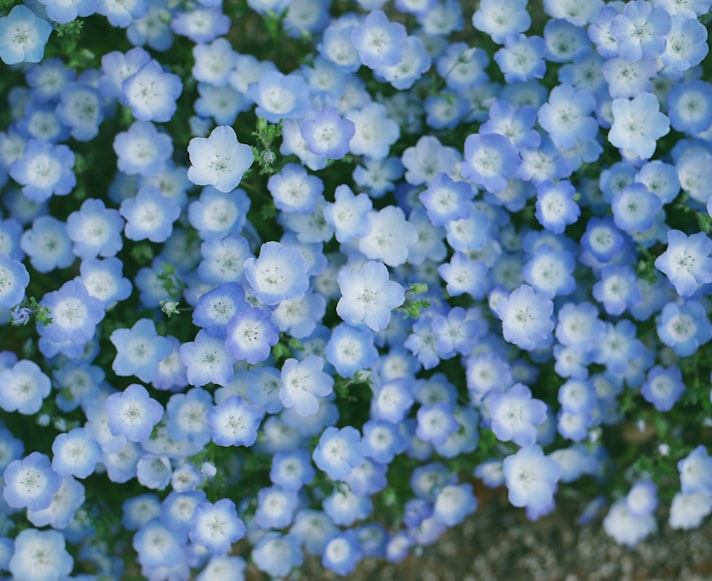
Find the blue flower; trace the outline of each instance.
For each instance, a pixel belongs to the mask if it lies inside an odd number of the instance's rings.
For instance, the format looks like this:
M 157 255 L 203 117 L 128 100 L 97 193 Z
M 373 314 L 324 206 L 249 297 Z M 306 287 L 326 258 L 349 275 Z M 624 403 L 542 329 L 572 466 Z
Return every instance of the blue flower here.
M 255 112 L 257 116 L 264 119 L 270 123 L 277 123 L 281 120 L 294 119 L 301 119 L 309 109 L 308 97 L 309 93 L 308 87 L 302 76 L 296 73 L 285 75 L 276 71 L 267 71 L 262 73 L 257 81 L 249 86 L 247 91 L 248 95 L 257 105 Z
M 702 445 L 698 445 L 692 452 L 678 462 L 677 466 L 680 477 L 681 489 L 683 494 L 693 494 L 701 492 L 708 495 L 712 494 L 712 457 L 710 457 L 706 447 Z
M 170 23 L 172 29 L 175 33 L 186 37 L 195 43 L 208 43 L 229 32 L 231 24 L 230 18 L 222 12 L 221 7 L 203 6 L 189 7 L 183 11 L 179 11 L 173 15 Z
M 193 47 L 194 64 L 192 70 L 192 74 L 194 79 L 202 83 L 208 83 L 216 87 L 222 87 L 227 85 L 230 74 L 237 63 L 238 57 L 234 50 L 232 49 L 228 40 L 224 38 L 219 38 L 208 44 L 198 44 Z
M 712 251 L 712 242 L 705 233 L 701 232 L 689 236 L 678 230 L 672 229 L 667 232 L 668 245 L 666 251 L 655 260 L 655 267 L 666 275 L 679 295 L 685 297 L 693 295 L 701 285 L 712 282 L 712 259 L 709 255 Z
M 611 202 L 611 206 L 616 224 L 621 230 L 629 232 L 642 232 L 652 227 L 656 217 L 662 209 L 662 202 L 658 196 L 650 192 L 644 184 L 634 183 L 615 193 Z
M 488 34 L 495 43 L 502 44 L 509 35 L 526 31 L 531 23 L 531 18 L 526 8 L 527 0 L 516 0 L 509 2 L 506 6 L 496 0 L 483 0 L 472 16 L 472 23 L 475 28 Z
M 313 212 L 319 202 L 323 201 L 324 183 L 319 177 L 311 175 L 300 165 L 288 163 L 279 172 L 273 175 L 267 180 L 267 188 L 272 196 L 276 208 L 285 212 L 294 212 L 302 214 L 309 214 Z M 348 188 L 348 186 L 338 186 L 337 188 Z
M 668 96 L 668 112 L 673 129 L 693 135 L 703 132 L 712 125 L 712 87 L 709 83 L 699 80 L 695 80 L 674 85 Z
M 278 486 L 270 486 L 259 490 L 257 499 L 258 505 L 254 516 L 255 524 L 266 529 L 273 528 L 275 529 L 288 527 L 292 523 L 299 500 L 295 491 L 284 490 Z
M 353 572 L 362 557 L 362 552 L 358 540 L 354 531 L 349 530 L 334 536 L 326 543 L 322 556 L 322 565 L 327 569 L 335 572 L 340 575 L 345 576 Z
M 153 176 L 160 172 L 167 160 L 171 157 L 173 150 L 173 143 L 171 138 L 168 134 L 159 132 L 151 122 L 137 121 L 132 124 L 127 131 L 116 134 L 113 144 L 113 148 L 118 157 L 117 164 L 118 169 L 129 175 L 139 174 L 146 177 Z
M 73 171 L 75 160 L 75 154 L 65 145 L 54 145 L 40 140 L 30 139 L 24 149 L 24 155 L 11 164 L 9 171 L 12 178 L 23 186 L 22 190 L 24 195 L 33 202 L 40 203 L 49 199 L 52 195 L 63 196 L 68 195 L 76 184 L 76 177 Z
M 105 401 L 109 429 L 114 436 L 126 436 L 130 442 L 144 442 L 149 438 L 155 425 L 159 423 L 163 416 L 163 406 L 157 401 L 149 396 L 148 391 L 142 386 L 138 384 L 131 384 L 122 392 L 111 394 Z
M 86 199 L 80 209 L 70 214 L 67 220 L 67 234 L 73 242 L 73 251 L 76 256 L 84 259 L 99 256 L 106 257 L 115 255 L 123 246 L 121 235 L 124 223 L 118 211 L 113 209 L 107 209 L 103 201 L 95 198 Z
M 143 382 L 151 382 L 158 372 L 159 362 L 171 354 L 172 346 L 166 338 L 158 335 L 155 329 L 155 325 L 151 319 L 141 318 L 130 330 L 124 328 L 115 330 L 109 338 L 118 351 L 111 367 L 118 376 L 128 376 L 135 375 Z
M 239 517 L 234 502 L 226 497 L 214 503 L 204 502 L 197 505 L 194 510 L 189 536 L 192 542 L 205 547 L 211 553 L 215 555 L 225 555 L 230 549 L 231 545 L 244 537 L 246 530 L 244 522 Z
M 300 123 L 300 131 L 310 151 L 317 155 L 324 155 L 331 159 L 342 159 L 350 150 L 349 142 L 355 133 L 355 127 L 353 122 L 340 116 L 337 110 L 332 108 L 326 108 L 317 111 Z
M 213 406 L 213 398 L 205 389 L 195 387 L 191 389 L 186 393 L 178 393 L 171 396 L 166 407 L 166 434 L 175 441 L 188 440 L 196 445 L 203 446 L 209 442 L 211 437 L 207 416 L 208 412 Z
M 317 446 L 314 450 L 312 457 L 318 468 L 323 471 L 333 480 L 343 480 L 348 476 L 352 469 L 359 465 L 363 460 L 363 453 L 361 445 L 361 435 L 355 427 L 347 426 L 340 429 L 332 426 L 327 428 L 321 435 Z
M 666 43 L 666 36 L 671 27 L 671 18 L 666 10 L 640 0 L 636 0 L 626 3 L 622 13 L 613 18 L 610 27 L 610 33 L 617 43 L 618 54 L 627 61 L 636 61 L 642 59 L 651 59 L 660 55 L 665 51 Z
M 706 310 L 699 301 L 689 300 L 680 305 L 676 303 L 669 303 L 664 306 L 657 322 L 657 330 L 660 341 L 672 348 L 677 355 L 683 357 L 693 355 L 698 349 L 712 338 L 712 325 L 707 317 Z
M 90 296 L 87 290 L 79 280 L 70 280 L 63 284 L 59 290 L 48 293 L 42 298 L 40 304 L 48 309 L 52 318 L 52 322 L 38 328 L 39 334 L 57 343 L 67 341 L 77 344 L 82 344 L 92 339 L 95 333 L 96 327 L 104 317 L 105 313 L 104 306 L 100 300 Z
M 388 206 L 378 211 L 371 211 L 367 214 L 368 232 L 358 240 L 358 248 L 369 260 L 382 262 L 389 266 L 399 266 L 405 263 L 409 257 L 410 247 L 417 243 L 418 233 L 414 225 L 408 221 L 400 208 L 393 206 Z
M 187 147 L 191 164 L 188 170 L 188 180 L 197 185 L 210 185 L 222 192 L 230 192 L 238 186 L 244 174 L 250 167 L 254 160 L 252 149 L 248 146 L 239 142 L 234 130 L 228 126 L 218 126 L 213 130 L 208 138 L 197 137 L 192 139 Z
M 49 379 L 36 363 L 30 360 L 22 359 L 13 365 L 0 370 L 0 407 L 7 412 L 18 412 L 24 415 L 32 415 L 39 411 L 45 398 L 49 395 L 51 388 Z
M 590 141 L 597 135 L 599 127 L 595 119 L 590 114 L 596 109 L 596 101 L 594 96 L 591 92 L 581 89 L 576 89 L 568 85 L 562 84 L 553 88 L 549 96 L 548 102 L 542 105 L 538 112 L 538 120 L 541 126 L 546 130 L 554 144 L 561 149 L 571 148 L 580 143 Z
M 29 283 L 29 275 L 27 270 L 23 264 L 17 260 L 7 255 L 0 253 L 0 308 L 10 309 L 20 304 L 25 294 L 25 291 Z
M 225 385 L 232 380 L 234 372 L 234 359 L 226 347 L 223 339 L 211 336 L 204 330 L 200 330 L 197 334 L 194 341 L 183 343 L 179 349 L 181 360 L 186 367 L 187 376 L 189 384 L 196 386 L 202 386 L 212 382 L 220 385 Z
M 462 176 L 476 184 L 481 185 L 488 191 L 492 193 L 498 193 L 506 187 L 508 179 L 515 177 L 520 166 L 521 159 L 508 138 L 502 135 L 488 133 L 470 135 L 465 139 L 464 158 L 461 168 Z
M 459 524 L 469 515 L 475 512 L 478 504 L 472 490 L 472 485 L 469 483 L 453 484 L 444 486 L 438 493 L 433 508 L 433 517 L 440 522 L 448 526 L 455 526 Z
M 393 23 L 389 21 L 387 16 L 381 10 L 372 10 L 361 24 L 354 27 L 351 31 L 351 40 L 362 64 L 372 69 L 382 66 L 392 66 L 398 64 L 403 54 L 403 47 L 407 35 L 405 27 L 399 23 Z
M 504 39 L 504 48 L 500 49 L 494 54 L 494 58 L 508 83 L 522 82 L 542 78 L 546 71 L 546 64 L 544 58 L 546 47 L 543 38 L 536 36 L 526 36 L 522 34 L 511 34 Z
M 181 212 L 180 208 L 174 201 L 167 198 L 156 188 L 152 186 L 143 186 L 137 193 L 135 197 L 126 199 L 121 203 L 119 212 L 126 221 L 124 231 L 126 238 L 136 241 L 148 239 L 152 242 L 165 242 L 170 236 L 173 230 L 173 224 L 178 218 Z
M 102 450 L 86 428 L 75 428 L 69 432 L 59 434 L 54 440 L 52 446 L 52 469 L 60 476 L 73 476 L 79 478 L 86 478 L 93 473 L 97 462 L 101 460 Z
M 99 134 L 99 127 L 104 118 L 104 114 L 98 90 L 88 85 L 77 83 L 69 85 L 63 89 L 60 96 L 61 101 L 57 109 L 57 116 L 60 121 L 71 129 L 71 136 L 78 141 L 88 142 Z
M 297 538 L 291 534 L 282 535 L 279 533 L 270 531 L 260 538 L 252 550 L 251 557 L 254 564 L 262 571 L 274 578 L 285 577 L 296 567 L 300 566 L 304 560 Z
M 384 105 L 371 101 L 359 109 L 352 109 L 344 114 L 345 118 L 353 124 L 354 132 L 348 143 L 350 152 L 355 155 L 364 155 L 374 160 L 381 160 L 387 157 L 391 147 L 397 140 L 400 135 L 400 127 L 394 120 L 389 117 L 388 111 Z
M 528 285 L 521 285 L 507 297 L 500 300 L 496 307 L 496 312 L 502 322 L 503 336 L 506 340 L 525 350 L 533 350 L 550 337 L 555 325 L 551 317 L 553 310 L 553 303 Z
M 341 292 L 341 297 L 337 305 L 337 312 L 342 319 L 348 323 L 356 325 L 362 322 L 375 331 L 383 330 L 387 327 L 391 317 L 391 310 L 405 302 L 405 293 L 403 287 L 399 284 L 390 280 L 388 270 L 384 264 L 374 261 L 369 261 L 358 269 L 342 268 L 339 272 L 338 281 Z
M 133 115 L 138 121 L 167 122 L 172 118 L 177 108 L 177 100 L 183 89 L 181 80 L 179 76 L 171 73 L 165 72 L 157 61 L 150 60 L 122 82 L 122 88 L 123 96 Z
M 332 393 L 334 379 L 322 371 L 324 362 L 322 358 L 315 355 L 308 355 L 301 361 L 291 358 L 286 360 L 282 366 L 281 377 L 280 399 L 286 408 L 294 408 L 297 413 L 302 416 L 311 416 L 318 412 L 319 404 L 319 398 L 323 398 Z
M 270 473 L 270 478 L 273 483 L 288 491 L 298 491 L 305 485 L 310 483 L 315 478 L 315 471 L 311 464 L 311 459 L 309 453 L 305 450 L 301 448 L 291 451 L 282 451 L 278 452 L 273 456 Z
M 3 497 L 9 506 L 13 508 L 26 508 L 30 510 L 41 510 L 49 507 L 54 496 L 61 486 L 61 478 L 52 470 L 49 458 L 45 455 L 38 452 L 33 452 L 23 459 L 15 460 L 8 465 L 3 474 Z
M 611 144 L 624 150 L 628 151 L 642 159 L 649 159 L 655 151 L 657 139 L 669 133 L 670 124 L 669 119 L 659 111 L 659 104 L 657 98 L 654 94 L 646 92 L 638 95 L 631 100 L 625 99 L 614 99 L 612 104 L 613 122 L 607 138 Z
M 537 435 L 536 428 L 546 421 L 546 404 L 541 400 L 533 399 L 530 389 L 521 383 L 517 383 L 505 392 L 491 394 L 485 399 L 491 419 L 491 429 L 500 441 L 512 441 L 521 446 L 533 445 L 536 441 Z
M 269 357 L 271 349 L 279 340 L 279 329 L 271 320 L 269 314 L 260 308 L 252 307 L 246 310 L 237 313 L 228 324 L 226 332 L 225 346 L 229 354 L 237 360 L 255 364 L 265 360 Z
M 660 57 L 664 65 L 671 70 L 683 72 L 701 63 L 710 50 L 707 41 L 707 28 L 693 16 L 681 13 L 677 14 L 671 14 L 671 24 L 670 29 L 666 36 L 666 43 L 665 50 Z
M 74 567 L 74 560 L 65 547 L 66 541 L 65 536 L 62 532 L 54 530 L 39 530 L 28 528 L 19 533 L 14 541 L 14 552 L 7 566 L 14 579 L 44 579 L 59 578 L 70 575 Z M 37 555 L 42 555 L 41 559 L 37 559 Z
M 514 454 L 506 457 L 503 462 L 503 470 L 510 501 L 514 506 L 542 510 L 553 504 L 553 498 L 561 472 L 559 465 L 556 461 L 545 456 L 542 450 L 537 446 L 527 446 L 522 448 Z
M 283 244 L 271 241 L 262 245 L 258 258 L 251 257 L 244 262 L 244 272 L 246 280 L 250 285 L 255 296 L 265 305 L 275 305 L 284 300 L 298 298 L 304 295 L 309 287 L 308 270 L 306 260 L 298 250 Z
M 646 379 L 641 388 L 641 394 L 645 400 L 652 404 L 656 410 L 664 412 L 669 411 L 684 393 L 686 388 L 682 378 L 681 370 L 677 366 L 665 367 L 657 365 L 649 369 Z
M 209 410 L 207 414 L 207 419 L 212 439 L 218 446 L 243 446 L 248 447 L 253 445 L 257 439 L 258 431 L 261 422 L 264 416 L 263 410 L 246 402 L 241 396 L 233 395 L 228 397 L 217 405 Z
M 24 62 L 39 63 L 44 55 L 44 49 L 52 30 L 51 25 L 45 20 L 36 16 L 30 9 L 23 5 L 16 5 L 6 17 L 0 18 L 0 58 L 6 65 L 12 65 Z
M 362 237 L 367 234 L 370 228 L 367 216 L 372 209 L 372 203 L 370 197 L 364 193 L 355 195 L 348 185 L 342 184 L 337 186 L 334 195 L 334 202 L 326 205 L 323 210 L 324 219 L 334 227 L 335 236 L 338 242 L 347 242 L 352 239 Z
M 627 545 L 629 548 L 633 548 L 637 543 L 657 530 L 657 522 L 653 514 L 647 514 L 641 517 L 630 512 L 627 505 L 626 498 L 621 498 L 613 503 L 608 513 L 603 521 L 603 526 L 606 533 L 615 539 L 618 543 Z

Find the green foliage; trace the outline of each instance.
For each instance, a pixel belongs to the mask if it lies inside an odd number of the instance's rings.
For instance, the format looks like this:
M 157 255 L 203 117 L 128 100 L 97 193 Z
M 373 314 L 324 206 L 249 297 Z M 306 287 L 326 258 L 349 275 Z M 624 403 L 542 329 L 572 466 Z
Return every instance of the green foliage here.
M 144 266 L 150 263 L 154 256 L 154 252 L 150 244 L 146 243 L 142 243 L 136 245 L 131 249 L 130 254 L 139 266 Z
M 184 288 L 184 284 L 182 280 L 178 275 L 174 266 L 167 262 L 163 262 L 161 266 L 161 271 L 157 274 L 157 278 L 161 283 L 163 289 L 170 300 L 161 302 L 163 307 L 163 303 L 176 303 L 173 305 L 167 304 L 166 308 L 169 310 L 175 309 L 177 313 L 177 300 L 182 294 Z M 174 313 L 169 313 L 164 310 L 169 316 Z
M 276 154 L 273 150 L 273 142 L 281 136 L 282 132 L 282 123 L 273 124 L 269 123 L 263 118 L 257 118 L 257 129 L 251 133 L 256 138 L 258 145 L 253 147 L 253 153 L 255 161 L 258 165 L 260 175 L 270 175 L 278 171 L 280 167 L 275 167 L 275 163 L 278 158 Z

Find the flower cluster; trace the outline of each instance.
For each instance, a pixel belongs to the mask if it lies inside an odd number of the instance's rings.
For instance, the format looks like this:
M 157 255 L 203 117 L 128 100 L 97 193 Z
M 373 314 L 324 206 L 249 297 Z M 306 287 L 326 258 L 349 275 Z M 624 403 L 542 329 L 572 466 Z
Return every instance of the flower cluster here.
M 24 3 L 0 1 L 0 488 L 0 573 L 21 581 L 137 577 L 158 581 L 243 579 L 248 562 L 271 578 L 286 576 L 312 554 L 338 575 L 347 575 L 367 556 L 398 562 L 477 510 L 474 481 L 505 492 L 533 520 L 553 511 L 561 487 L 582 504 L 582 525 L 606 509 L 601 526 L 619 542 L 632 547 L 665 520 L 674 528 L 695 528 L 712 510 L 712 321 L 712 90 L 707 38 L 712 0 L 508 0 L 482 0 L 471 6 L 452 0 L 354 0 L 336 5 L 328 0 L 41 0 Z

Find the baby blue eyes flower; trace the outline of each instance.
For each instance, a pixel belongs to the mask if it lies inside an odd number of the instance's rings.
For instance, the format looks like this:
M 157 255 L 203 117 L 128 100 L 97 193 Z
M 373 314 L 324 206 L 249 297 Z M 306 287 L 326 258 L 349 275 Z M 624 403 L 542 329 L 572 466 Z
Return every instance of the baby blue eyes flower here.
M 176 102 L 182 91 L 182 83 L 179 76 L 171 73 L 165 72 L 157 61 L 150 60 L 122 83 L 122 89 L 125 100 L 135 118 L 140 121 L 165 122 L 170 121 L 178 107 Z
M 322 371 L 324 362 L 322 358 L 314 355 L 309 355 L 301 361 L 294 359 L 287 359 L 282 366 L 281 377 L 280 399 L 286 408 L 293 408 L 301 416 L 310 416 L 316 414 L 319 408 L 320 398 L 326 397 L 332 393 L 334 381 L 332 377 Z
M 271 349 L 279 340 L 279 329 L 271 320 L 269 314 L 260 308 L 252 307 L 243 311 L 238 312 L 229 322 L 226 329 L 225 347 L 230 355 L 239 361 L 245 361 L 251 364 L 255 364 L 265 360 L 269 357 Z
M 351 32 L 351 40 L 363 65 L 373 69 L 383 66 L 392 66 L 398 64 L 403 54 L 403 47 L 407 35 L 405 27 L 399 23 L 392 23 L 381 10 L 372 10 L 361 25 L 354 27 Z
M 546 421 L 546 404 L 542 401 L 533 398 L 530 389 L 521 383 L 517 383 L 506 391 L 501 393 L 497 392 L 490 394 L 485 401 L 488 408 L 492 423 L 492 430 L 500 441 L 512 441 L 521 446 L 533 445 L 536 441 L 537 433 L 537 427 Z
M 502 322 L 502 326 L 504 339 L 525 350 L 532 350 L 545 343 L 551 335 L 555 325 L 551 317 L 553 310 L 553 303 L 528 285 L 522 285 L 506 297 L 501 299 L 496 307 L 496 312 Z
M 55 439 L 52 445 L 52 468 L 59 475 L 63 477 L 70 475 L 79 478 L 86 478 L 93 473 L 97 462 L 101 460 L 102 452 L 99 445 L 86 428 L 75 428 L 69 432 L 59 434 Z
M 129 376 L 134 375 L 144 382 L 151 382 L 158 372 L 159 363 L 171 354 L 172 347 L 169 341 L 164 337 L 158 336 L 153 320 L 142 318 L 130 329 L 117 329 L 111 334 L 110 339 L 118 351 L 111 367 L 118 376 Z
M 679 461 L 677 466 L 680 476 L 681 489 L 683 494 L 690 494 L 703 493 L 708 495 L 712 494 L 712 459 L 709 455 L 707 448 L 703 445 L 699 445 L 687 456 Z
M 44 55 L 44 49 L 52 30 L 52 26 L 45 20 L 36 16 L 30 9 L 23 5 L 16 5 L 6 17 L 0 18 L 0 58 L 6 65 L 12 65 L 24 62 L 39 63 Z
M 105 310 L 101 301 L 89 295 L 88 291 L 80 281 L 70 280 L 63 285 L 58 291 L 50 292 L 43 297 L 41 304 L 49 310 L 52 321 L 39 329 L 40 334 L 56 342 L 68 341 L 77 344 L 82 344 L 92 339 L 97 325 L 104 318 Z
M 243 538 L 246 532 L 245 524 L 238 516 L 234 502 L 225 497 L 213 504 L 204 501 L 195 507 L 189 534 L 191 541 L 206 548 L 212 555 L 224 555 L 229 551 L 232 544 Z
M 119 211 L 126 221 L 124 232 L 128 239 L 137 241 L 147 239 L 153 242 L 165 242 L 170 236 L 173 230 L 173 224 L 178 218 L 180 214 L 180 207 L 172 201 L 163 196 L 159 190 L 151 186 L 143 186 L 138 192 L 135 197 L 126 199 L 122 203 Z
M 708 342 L 712 336 L 712 325 L 709 321 L 704 307 L 697 301 L 690 300 L 680 305 L 672 302 L 665 305 L 657 321 L 657 330 L 660 340 L 673 349 L 676 354 L 682 357 L 693 355 L 700 346 Z
M 340 116 L 336 110 L 331 108 L 327 108 L 317 112 L 309 118 L 300 123 L 300 132 L 311 152 L 318 155 L 324 155 L 331 159 L 342 159 L 349 151 L 349 140 L 354 136 L 355 130 L 353 122 Z
M 35 362 L 22 359 L 10 367 L 0 370 L 0 407 L 7 412 L 18 412 L 25 415 L 36 414 L 40 409 L 44 400 L 50 393 L 50 381 Z
M 234 361 L 226 347 L 223 339 L 210 336 L 205 330 L 200 330 L 196 336 L 194 341 L 183 343 L 179 350 L 181 360 L 186 368 L 188 382 L 195 386 L 202 386 L 212 382 L 220 385 L 226 385 L 232 380 L 234 372 L 233 366 Z
M 197 137 L 192 139 L 187 147 L 191 164 L 188 170 L 188 180 L 197 185 L 210 185 L 222 192 L 230 192 L 238 186 L 244 174 L 251 166 L 254 160 L 252 149 L 248 146 L 239 142 L 234 130 L 228 126 L 218 126 L 213 130 L 208 138 Z
M 535 445 L 521 447 L 518 452 L 505 458 L 503 464 L 503 469 L 510 502 L 517 507 L 526 507 L 535 510 L 542 510 L 552 505 L 554 496 L 561 471 L 559 465 L 555 460 L 546 457 L 541 449 Z
M 310 175 L 301 165 L 293 164 L 286 164 L 279 173 L 272 175 L 267 182 L 267 187 L 273 198 L 275 207 L 286 212 L 294 212 L 302 214 L 308 214 L 314 211 L 318 203 L 323 200 L 324 185 L 322 180 L 316 176 Z
M 271 306 L 276 305 L 284 300 L 299 298 L 305 294 L 309 286 L 308 266 L 304 257 L 298 250 L 277 242 L 268 242 L 262 245 L 258 258 L 251 257 L 244 262 L 244 274 L 255 295 L 263 304 Z
M 20 303 L 25 295 L 25 291 L 29 283 L 29 275 L 24 265 L 19 261 L 11 258 L 7 255 L 0 253 L 0 308 L 11 309 Z
M 70 214 L 67 220 L 67 234 L 72 241 L 74 254 L 83 259 L 99 256 L 105 257 L 114 256 L 123 246 L 121 235 L 124 223 L 118 211 L 113 209 L 107 209 L 103 201 L 89 197 L 82 205 L 80 209 Z
M 361 435 L 353 426 L 347 426 L 340 429 L 332 426 L 324 430 L 313 453 L 313 459 L 318 468 L 322 470 L 333 480 L 344 480 L 354 468 L 358 466 L 363 460 L 363 453 L 361 445 Z
M 156 424 L 158 424 L 163 416 L 163 406 L 157 401 L 149 396 L 148 391 L 142 386 L 138 384 L 131 384 L 123 392 L 111 394 L 105 401 L 109 429 L 114 436 L 126 436 L 129 441 L 142 442 L 147 440 Z
M 661 57 L 662 63 L 671 70 L 683 72 L 701 63 L 710 50 L 707 41 L 708 34 L 706 27 L 694 17 L 690 17 L 680 14 L 675 14 L 670 11 L 671 17 L 671 27 L 666 38 L 666 47 Z
M 405 297 L 404 288 L 399 284 L 390 280 L 388 270 L 384 264 L 374 261 L 369 261 L 359 269 L 342 268 L 339 272 L 338 279 L 341 295 L 336 308 L 339 315 L 345 322 L 356 325 L 362 323 L 375 331 L 380 331 L 385 329 L 390 321 L 392 309 L 403 304 Z
M 74 567 L 74 560 L 66 548 L 66 541 L 65 536 L 62 532 L 54 530 L 39 530 L 28 528 L 19 533 L 14 543 L 14 552 L 8 564 L 8 568 L 14 579 L 58 579 L 70 575 Z
M 592 140 L 597 134 L 599 129 L 598 123 L 591 115 L 596 107 L 596 101 L 594 95 L 588 91 L 574 88 L 568 85 L 563 84 L 556 87 L 551 91 L 548 102 L 542 105 L 538 112 L 538 120 L 540 124 L 548 133 L 553 143 L 559 148 L 564 149 L 573 147 L 580 143 Z
M 139 174 L 145 177 L 150 177 L 159 173 L 173 152 L 173 141 L 169 135 L 158 131 L 154 125 L 149 122 L 137 121 L 132 124 L 127 131 L 118 133 L 114 139 L 113 148 L 118 157 L 117 165 L 118 169 L 129 175 Z
M 666 43 L 665 35 L 671 30 L 671 18 L 667 11 L 640 0 L 635 0 L 626 4 L 623 12 L 613 19 L 610 26 L 610 33 L 617 43 L 618 52 L 621 57 L 628 61 L 636 61 L 642 59 L 651 59 L 660 55 L 665 51 Z
M 667 368 L 660 366 L 655 366 L 649 370 L 645 382 L 641 388 L 641 394 L 645 400 L 653 405 L 656 410 L 665 412 L 670 410 L 683 394 L 686 389 L 682 379 L 682 374 L 680 368 L 676 366 Z
M 610 143 L 643 159 L 649 159 L 656 150 L 656 140 L 668 134 L 670 127 L 669 119 L 659 111 L 659 104 L 656 96 L 651 93 L 640 93 L 631 100 L 625 99 L 614 99 L 612 106 L 613 122 L 607 138 Z
M 464 158 L 461 169 L 463 177 L 483 187 L 492 194 L 500 192 L 507 186 L 507 180 L 515 177 L 520 166 L 521 159 L 508 138 L 498 134 L 474 134 L 467 137 L 464 150 Z
M 15 460 L 8 465 L 3 474 L 4 485 L 3 490 L 3 496 L 8 505 L 13 508 L 26 508 L 32 510 L 41 510 L 49 507 L 55 494 L 61 486 L 61 478 L 52 470 L 49 458 L 45 455 L 38 452 L 33 452 L 22 460 Z
M 76 179 L 73 169 L 75 161 L 75 156 L 71 149 L 65 145 L 55 145 L 42 141 L 31 139 L 27 144 L 24 151 L 24 155 L 10 165 L 10 176 L 22 186 L 23 194 L 29 199 L 38 203 L 48 200 L 52 195 L 63 196 L 69 194 L 76 184 Z
M 712 251 L 712 242 L 703 231 L 689 236 L 678 230 L 672 229 L 668 232 L 668 246 L 665 252 L 655 260 L 655 267 L 666 275 L 679 295 L 684 297 L 691 296 L 700 286 L 712 281 L 712 259 L 710 255 Z
M 246 402 L 241 396 L 232 395 L 208 411 L 207 419 L 212 439 L 218 446 L 252 446 L 257 439 L 257 431 L 264 416 L 264 412 L 259 408 Z
M 276 71 L 264 71 L 257 81 L 249 86 L 247 90 L 248 95 L 257 105 L 255 112 L 260 117 L 271 123 L 277 123 L 283 119 L 300 119 L 309 109 L 308 95 L 309 91 L 308 86 L 302 77 L 296 74 L 285 75 Z
M 497 0 L 483 0 L 472 17 L 472 23 L 475 28 L 488 34 L 495 43 L 502 44 L 509 35 L 526 31 L 531 23 L 531 18 L 526 8 L 527 0 L 514 0 L 505 5 Z

